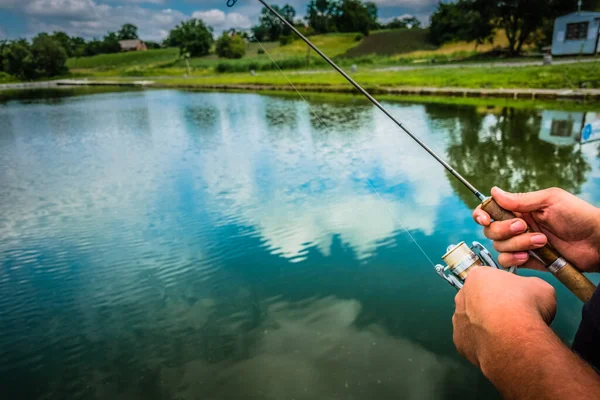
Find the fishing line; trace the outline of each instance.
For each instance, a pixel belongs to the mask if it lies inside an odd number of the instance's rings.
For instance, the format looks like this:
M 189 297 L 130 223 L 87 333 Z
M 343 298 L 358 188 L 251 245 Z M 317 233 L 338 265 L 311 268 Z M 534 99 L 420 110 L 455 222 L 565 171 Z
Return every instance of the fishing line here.
M 377 190 L 369 178 L 365 177 L 365 180 L 373 191 L 385 205 L 390 214 L 399 224 L 404 231 L 410 238 L 432 266 L 436 266 L 434 263 L 407 228 L 402 222 L 398 215 L 394 211 L 389 204 Z M 331 134 L 331 129 L 321 118 L 311 106 L 310 104 L 288 77 L 259 40 L 253 35 L 253 39 L 258 43 L 261 48 L 277 68 L 283 77 L 287 80 L 289 84 L 306 104 L 310 112 L 316 117 L 319 122 L 325 129 L 327 134 Z

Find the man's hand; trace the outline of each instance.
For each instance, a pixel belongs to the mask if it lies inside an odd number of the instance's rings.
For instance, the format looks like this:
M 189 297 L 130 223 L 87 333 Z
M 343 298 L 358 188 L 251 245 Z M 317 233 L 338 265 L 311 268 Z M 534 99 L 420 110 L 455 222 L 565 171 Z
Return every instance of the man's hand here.
M 456 311 L 453 319 L 455 344 L 460 353 L 481 369 L 484 374 L 498 389 L 504 399 L 533 400 L 557 400 L 572 399 L 585 400 L 600 399 L 600 377 L 594 370 L 561 342 L 548 325 L 554 318 L 556 307 L 555 290 L 547 283 L 537 278 L 520 277 L 500 270 L 486 267 L 479 267 L 469 273 L 464 286 L 456 296 Z
M 494 359 L 498 343 L 506 337 L 517 337 L 522 334 L 545 329 L 553 320 L 556 310 L 556 300 L 554 288 L 541 279 L 520 277 L 494 268 L 480 267 L 469 273 L 464 286 L 455 297 L 456 309 L 453 319 L 454 333 L 453 339 L 458 351 L 470 361 L 485 372 L 485 360 L 490 361 Z
M 530 260 L 527 251 L 543 247 L 548 242 L 579 269 L 585 272 L 600 271 L 600 212 L 597 208 L 561 189 L 553 188 L 530 193 L 512 194 L 493 187 L 492 196 L 500 206 L 516 214 L 519 218 L 505 221 L 491 222 L 490 216 L 479 207 L 473 212 L 473 218 L 484 227 L 484 235 L 494 241 L 494 247 L 500 254 L 498 260 L 501 265 L 507 267 L 517 265 L 537 269 L 545 269 L 537 260 Z M 526 232 L 526 222 L 534 232 Z

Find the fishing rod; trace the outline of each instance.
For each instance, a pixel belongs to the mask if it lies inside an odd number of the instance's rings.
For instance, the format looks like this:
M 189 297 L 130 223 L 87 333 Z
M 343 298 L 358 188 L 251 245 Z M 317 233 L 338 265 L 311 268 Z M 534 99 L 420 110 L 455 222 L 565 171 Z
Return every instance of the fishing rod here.
M 500 207 L 492 197 L 487 197 L 457 171 L 454 168 L 388 111 L 385 107 L 306 37 L 291 23 L 264 0 L 258 0 L 262 5 L 292 31 L 374 105 L 380 110 L 429 154 L 481 201 L 481 208 L 485 211 L 496 221 L 502 221 L 517 218 L 513 213 Z M 474 241 L 472 249 L 462 242 L 456 246 L 450 246 L 446 254 L 442 257 L 448 266 L 436 265 L 436 272 L 457 289 L 461 288 L 468 273 L 475 267 L 484 266 L 497 267 L 488 251 L 480 244 Z M 596 288 L 594 284 L 554 249 L 551 245 L 548 244 L 542 248 L 529 251 L 530 256 L 539 261 L 562 283 L 581 300 L 586 303 L 590 300 Z M 227 0 L 227 7 L 233 7 L 239 0 Z

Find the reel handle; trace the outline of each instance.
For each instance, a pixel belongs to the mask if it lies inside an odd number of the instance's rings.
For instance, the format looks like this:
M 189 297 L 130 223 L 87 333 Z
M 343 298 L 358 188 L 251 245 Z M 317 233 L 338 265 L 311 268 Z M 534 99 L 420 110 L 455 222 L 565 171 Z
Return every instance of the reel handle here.
M 551 271 L 554 276 L 582 301 L 586 303 L 590 300 L 596 288 L 594 284 L 578 270 L 568 261 L 561 256 L 553 247 L 548 244 L 541 249 L 532 250 L 534 257 L 543 263 L 547 269 Z M 481 208 L 485 211 L 496 221 L 502 221 L 517 218 L 513 213 L 500 207 L 491 196 L 482 202 Z

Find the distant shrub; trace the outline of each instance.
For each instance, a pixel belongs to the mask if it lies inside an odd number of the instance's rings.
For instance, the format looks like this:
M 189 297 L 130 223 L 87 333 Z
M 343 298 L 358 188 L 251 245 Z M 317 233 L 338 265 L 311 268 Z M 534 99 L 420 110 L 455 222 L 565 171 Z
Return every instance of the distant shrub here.
M 236 68 L 235 68 L 233 63 L 221 62 L 215 67 L 216 72 L 221 73 L 241 72 L 243 72 L 244 71 L 240 71 Z
M 278 64 L 280 68 L 285 69 L 297 69 L 302 68 L 307 66 L 307 61 L 305 57 L 295 57 L 293 58 L 288 58 L 278 61 Z
M 36 68 L 36 77 L 51 77 L 66 73 L 68 70 L 66 66 L 67 56 L 66 52 L 63 47 L 50 36 L 46 34 L 40 34 L 33 39 L 31 47 L 31 51 Z
M 219 57 L 233 59 L 238 59 L 242 58 L 245 54 L 246 50 L 246 44 L 243 38 L 239 35 L 231 35 L 227 32 L 224 32 L 222 36 L 217 40 L 216 45 L 216 52 Z
M 127 69 L 119 71 L 119 75 L 121 76 L 130 77 L 144 76 L 146 71 L 142 68 L 136 67 L 133 68 Z
M 67 58 L 66 52 L 59 42 L 55 41 L 51 36 L 45 33 L 39 33 L 30 43 L 26 40 L 22 39 L 8 43 L 2 43 L 2 53 L 0 57 L 3 65 L 0 65 L 5 73 L 14 77 L 25 80 L 56 76 L 67 72 L 68 70 L 65 65 Z M 2 79 L 9 79 L 5 77 Z
M 218 64 L 215 68 L 216 72 L 221 73 L 246 72 L 253 70 L 258 71 L 267 69 L 269 68 L 263 68 L 269 63 L 263 62 L 264 63 L 253 61 L 250 62 L 246 61 L 241 61 L 235 62 L 222 62 Z
M 284 46 L 292 43 L 294 38 L 292 35 L 284 35 L 286 36 L 281 36 L 279 40 L 281 46 Z
M 14 77 L 4 72 L 1 72 L 0 70 L 0 83 L 6 83 L 17 82 L 18 80 Z
M 160 49 L 161 47 L 162 46 L 158 43 L 153 41 L 145 41 L 145 42 L 147 49 Z
M 316 34 L 315 30 L 310 26 L 302 26 L 298 27 L 297 25 L 297 29 L 305 36 L 312 36 Z
M 306 57 L 291 57 L 277 60 L 277 66 L 271 60 L 256 60 L 248 61 L 244 60 L 228 61 L 219 62 L 215 67 L 215 71 L 219 73 L 248 72 L 252 70 L 257 71 L 261 71 L 276 70 L 278 67 L 282 69 L 294 69 L 305 68 L 307 65 L 307 61 Z M 325 65 L 325 62 L 319 58 L 311 58 L 311 66 Z
M 213 44 L 213 32 L 212 28 L 204 24 L 202 20 L 193 18 L 187 21 L 184 21 L 171 30 L 168 36 L 164 41 L 164 45 L 168 47 L 179 47 L 181 56 L 189 52 L 191 57 L 196 57 L 208 55 Z
M 258 55 L 262 55 L 266 53 L 265 52 L 262 48 L 260 49 L 258 49 L 257 52 Z
M 30 44 L 26 40 L 22 39 L 21 40 L 12 42 L 5 47 L 3 51 L 3 68 L 6 73 L 22 79 L 32 79 L 36 77 L 35 68 L 36 67 L 34 62 Z
M 360 34 L 358 34 L 354 37 L 354 41 L 359 42 L 364 39 L 365 36 L 364 35 L 359 33 Z

